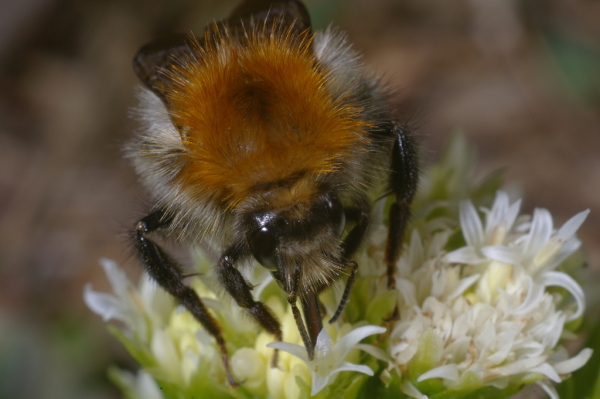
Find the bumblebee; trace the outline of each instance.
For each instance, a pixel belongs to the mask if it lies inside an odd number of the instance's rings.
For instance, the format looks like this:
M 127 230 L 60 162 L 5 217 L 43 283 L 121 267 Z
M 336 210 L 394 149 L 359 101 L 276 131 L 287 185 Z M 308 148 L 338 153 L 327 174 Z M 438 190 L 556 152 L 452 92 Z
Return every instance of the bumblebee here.
M 237 385 L 230 371 L 225 342 L 219 325 L 194 290 L 183 283 L 186 275 L 181 266 L 155 242 L 154 234 L 183 246 L 208 242 L 221 253 L 215 268 L 218 279 L 226 291 L 263 329 L 282 341 L 281 325 L 269 308 L 252 296 L 252 288 L 240 271 L 242 266 L 257 263 L 268 270 L 286 294 L 309 357 L 313 357 L 316 338 L 322 327 L 322 311 L 317 295 L 344 276 L 348 276 L 339 306 L 328 322 L 335 322 L 346 306 L 358 267 L 353 258 L 367 234 L 373 198 L 392 195 L 385 260 L 387 265 L 389 289 L 395 288 L 393 269 L 399 256 L 410 207 L 416 189 L 418 172 L 415 137 L 408 125 L 397 123 L 387 105 L 389 94 L 376 78 L 364 70 L 355 51 L 348 45 L 344 35 L 335 30 L 312 32 L 307 9 L 297 0 L 278 1 L 244 0 L 226 20 L 210 23 L 202 36 L 176 34 L 143 46 L 134 59 L 134 70 L 145 86 L 140 95 L 140 131 L 127 149 L 141 180 L 154 197 L 151 213 L 137 222 L 131 234 L 134 247 L 147 273 L 193 315 L 217 341 L 230 385 Z

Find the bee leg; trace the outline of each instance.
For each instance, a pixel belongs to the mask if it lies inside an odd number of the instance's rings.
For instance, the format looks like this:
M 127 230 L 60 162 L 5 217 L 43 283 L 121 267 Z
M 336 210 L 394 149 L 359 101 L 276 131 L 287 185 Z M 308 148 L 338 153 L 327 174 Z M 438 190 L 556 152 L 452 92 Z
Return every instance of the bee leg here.
M 149 276 L 154 280 L 164 289 L 179 301 L 194 317 L 215 339 L 219 348 L 229 384 L 234 387 L 240 384 L 233 378 L 230 367 L 228 354 L 219 324 L 209 312 L 195 291 L 182 282 L 184 275 L 180 266 L 154 242 L 147 238 L 147 234 L 169 225 L 172 220 L 161 211 L 156 211 L 137 222 L 133 235 L 133 239 L 136 251 Z
M 395 140 L 391 160 L 391 172 L 389 178 L 389 184 L 392 192 L 395 196 L 395 200 L 390 209 L 389 218 L 389 227 L 385 253 L 385 261 L 387 268 L 388 289 L 396 289 L 395 270 L 396 264 L 401 254 L 405 230 L 410 216 L 410 207 L 416 191 L 418 180 L 418 166 L 417 149 L 413 131 L 406 126 L 393 123 L 393 130 Z M 397 308 L 392 316 L 397 318 Z
M 348 302 L 351 291 L 355 281 L 356 273 L 358 269 L 358 265 L 355 261 L 350 261 L 359 247 L 363 240 L 368 228 L 368 213 L 364 210 L 357 208 L 351 208 L 346 210 L 347 215 L 349 220 L 355 220 L 356 224 L 346 237 L 342 245 L 344 258 L 348 259 L 347 265 L 345 265 L 351 269 L 351 272 L 346 283 L 345 289 L 337 309 L 336 311 L 329 321 L 329 324 L 333 324 L 339 318 Z
M 240 307 L 246 309 L 255 320 L 259 323 L 261 327 L 274 336 L 277 341 L 283 341 L 281 327 L 279 322 L 270 309 L 260 301 L 255 301 L 251 293 L 251 287 L 239 271 L 234 266 L 235 260 L 239 257 L 240 251 L 234 247 L 229 248 L 219 259 L 218 274 L 221 282 L 227 291 Z M 278 351 L 275 350 L 271 363 L 272 367 L 277 367 L 278 359 Z
M 337 309 L 335 313 L 331 318 L 328 323 L 331 324 L 335 323 L 342 313 L 349 300 L 350 293 L 354 284 L 355 280 L 356 272 L 358 268 L 358 263 L 352 261 L 347 264 L 351 269 L 351 273 L 348 279 L 341 299 Z
M 301 271 L 300 265 L 296 265 L 296 271 L 294 277 L 294 285 L 291 292 L 288 295 L 287 301 L 291 306 L 294 318 L 300 335 L 303 341 L 304 345 L 306 349 L 309 360 L 314 360 L 314 345 L 316 342 L 316 337 L 309 337 L 305 325 L 303 321 L 299 310 L 296 303 L 298 294 L 299 287 L 300 283 Z

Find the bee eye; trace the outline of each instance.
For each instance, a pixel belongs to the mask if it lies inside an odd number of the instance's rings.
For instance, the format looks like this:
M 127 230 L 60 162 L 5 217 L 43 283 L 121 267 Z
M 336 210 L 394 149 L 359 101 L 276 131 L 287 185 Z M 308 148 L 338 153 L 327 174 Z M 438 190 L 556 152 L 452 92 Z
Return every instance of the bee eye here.
M 335 234 L 340 238 L 345 228 L 345 215 L 343 207 L 341 202 L 335 197 L 327 202 L 329 209 L 329 219 L 333 230 Z
M 266 226 L 263 226 L 248 235 L 247 240 L 251 253 L 260 264 L 267 269 L 273 271 L 278 271 L 275 253 L 276 243 L 276 238 L 273 232 Z

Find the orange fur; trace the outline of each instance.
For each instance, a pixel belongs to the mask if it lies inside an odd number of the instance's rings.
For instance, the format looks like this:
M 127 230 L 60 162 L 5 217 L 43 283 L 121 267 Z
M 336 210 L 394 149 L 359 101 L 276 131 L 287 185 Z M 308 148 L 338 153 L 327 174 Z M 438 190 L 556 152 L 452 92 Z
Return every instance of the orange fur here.
M 172 120 L 180 129 L 186 152 L 183 156 L 185 165 L 178 176 L 181 186 L 192 191 L 194 195 L 210 196 L 230 209 L 236 207 L 260 186 L 277 185 L 287 181 L 290 186 L 307 176 L 316 177 L 339 170 L 358 151 L 366 145 L 365 129 L 368 125 L 360 117 L 361 109 L 343 98 L 333 98 L 328 90 L 329 76 L 318 63 L 311 49 L 312 35 L 305 35 L 292 41 L 290 33 L 280 29 L 279 32 L 254 31 L 248 34 L 243 45 L 224 33 L 214 42 L 208 41 L 204 48 L 197 47 L 195 57 L 175 69 L 173 91 L 167 96 Z M 289 201 L 307 201 L 306 190 L 298 189 L 298 197 L 291 189 Z M 315 186 L 304 182 L 301 187 Z

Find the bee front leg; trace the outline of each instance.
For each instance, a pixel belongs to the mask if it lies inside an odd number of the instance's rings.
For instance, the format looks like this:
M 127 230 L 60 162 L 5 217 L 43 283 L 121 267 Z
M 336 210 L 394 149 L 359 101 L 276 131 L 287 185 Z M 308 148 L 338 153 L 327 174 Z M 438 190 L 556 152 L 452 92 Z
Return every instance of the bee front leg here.
M 393 123 L 392 127 L 395 138 L 392 154 L 391 165 L 391 172 L 389 178 L 389 185 L 396 198 L 390 209 L 389 218 L 389 227 L 385 253 L 385 260 L 387 268 L 388 289 L 396 289 L 395 271 L 396 265 L 401 253 L 405 231 L 410 214 L 410 207 L 417 188 L 418 178 L 418 166 L 417 149 L 413 131 L 406 126 Z
M 277 341 L 283 341 L 281 326 L 279 322 L 270 309 L 261 302 L 254 299 L 251 293 L 251 287 L 239 271 L 233 266 L 240 254 L 240 250 L 236 247 L 232 245 L 221 257 L 219 261 L 218 273 L 221 283 L 239 306 L 247 310 L 254 319 L 258 322 L 261 327 L 274 336 Z M 272 360 L 272 367 L 277 367 L 278 357 L 278 351 L 275 350 Z
M 215 339 L 220 351 L 227 378 L 231 386 L 239 385 L 232 376 L 229 361 L 229 357 L 219 324 L 209 312 L 195 291 L 183 283 L 184 275 L 180 266 L 154 242 L 147 238 L 147 234 L 170 225 L 172 219 L 159 210 L 138 221 L 132 235 L 135 249 L 148 275 L 170 294 L 177 299 L 179 303 L 192 313 L 194 317 Z

